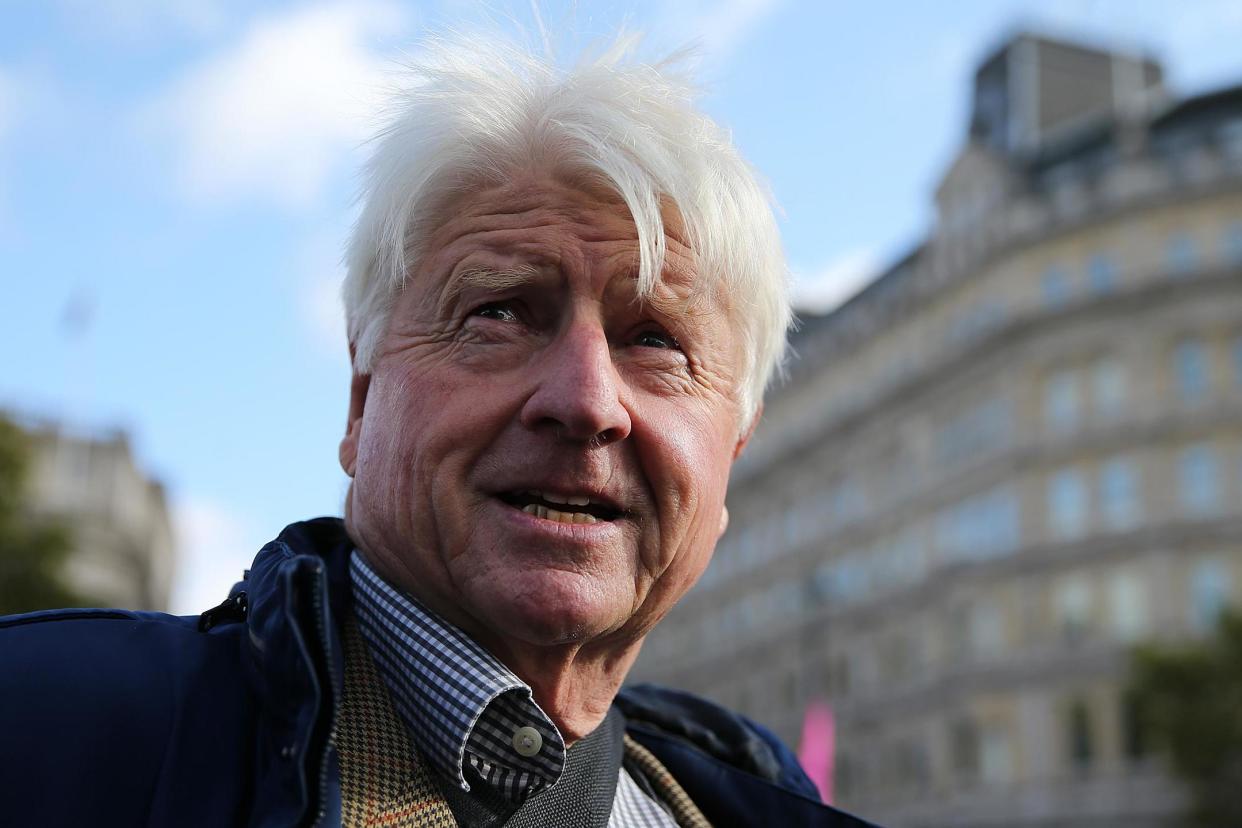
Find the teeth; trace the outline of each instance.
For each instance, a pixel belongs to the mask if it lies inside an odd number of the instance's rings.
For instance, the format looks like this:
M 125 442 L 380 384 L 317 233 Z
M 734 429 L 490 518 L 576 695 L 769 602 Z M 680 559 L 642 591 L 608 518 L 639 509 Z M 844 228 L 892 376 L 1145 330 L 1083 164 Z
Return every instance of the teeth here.
M 530 490 L 525 493 L 531 496 L 540 498 L 549 502 L 563 504 L 581 506 L 590 505 L 590 497 L 575 495 L 564 496 L 553 493 L 543 492 L 536 490 Z
M 523 512 L 540 518 L 562 523 L 573 524 L 592 524 L 598 521 L 592 514 L 578 512 L 553 510 L 538 504 L 529 504 L 522 508 Z

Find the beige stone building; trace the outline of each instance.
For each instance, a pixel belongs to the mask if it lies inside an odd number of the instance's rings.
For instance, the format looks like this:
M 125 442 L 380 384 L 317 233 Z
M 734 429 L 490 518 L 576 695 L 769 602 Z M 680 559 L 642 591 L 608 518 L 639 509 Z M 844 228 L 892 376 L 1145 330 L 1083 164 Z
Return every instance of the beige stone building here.
M 34 448 L 28 503 L 36 513 L 60 519 L 72 532 L 73 550 L 65 565 L 66 581 L 75 591 L 105 606 L 167 611 L 174 565 L 174 539 L 163 486 L 137 469 L 126 435 L 119 431 L 103 434 L 76 434 L 52 423 L 25 423 Z
M 1242 86 L 1181 100 L 1166 92 L 1155 62 L 1023 35 L 1012 39 L 979 67 L 969 135 L 935 193 L 938 221 L 926 240 L 833 314 L 804 320 L 790 382 L 771 396 L 763 424 L 735 471 L 728 501 L 733 523 L 705 577 L 647 643 L 633 676 L 686 687 L 739 708 L 796 744 L 807 701 L 828 699 L 837 721 L 836 803 L 888 826 L 1149 826 L 1174 824 L 1185 795 L 1150 753 L 1123 692 L 1128 650 L 1139 639 L 1189 637 L 1206 629 L 1242 583 Z

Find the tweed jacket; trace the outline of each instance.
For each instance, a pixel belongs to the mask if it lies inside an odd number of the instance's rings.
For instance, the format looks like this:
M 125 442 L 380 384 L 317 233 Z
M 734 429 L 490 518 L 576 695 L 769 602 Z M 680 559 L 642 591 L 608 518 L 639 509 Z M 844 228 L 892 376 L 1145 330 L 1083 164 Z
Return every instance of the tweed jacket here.
M 5 826 L 251 826 L 255 828 L 342 824 L 342 762 L 334 728 L 345 692 L 344 624 L 352 615 L 348 560 L 352 545 L 338 519 L 320 519 L 291 525 L 260 551 L 246 577 L 224 603 L 198 617 L 99 609 L 57 610 L 0 618 L 0 815 Z M 867 824 L 822 804 L 789 751 L 763 728 L 694 696 L 651 687 L 624 689 L 614 704 L 624 714 L 627 737 L 654 757 L 714 825 L 802 825 L 850 828 Z

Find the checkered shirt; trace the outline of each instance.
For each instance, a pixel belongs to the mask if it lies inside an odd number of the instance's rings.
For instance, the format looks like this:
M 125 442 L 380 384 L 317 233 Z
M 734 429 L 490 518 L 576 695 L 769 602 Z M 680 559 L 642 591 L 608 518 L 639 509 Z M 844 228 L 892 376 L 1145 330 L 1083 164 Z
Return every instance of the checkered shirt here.
M 556 783 L 565 767 L 566 746 L 558 729 L 533 699 L 531 688 L 458 628 L 439 618 L 415 599 L 384 581 L 356 551 L 351 557 L 351 575 L 357 618 L 379 673 L 392 696 L 395 708 L 413 734 L 415 745 L 430 764 L 469 792 L 472 784 L 485 784 L 515 804 Z M 608 828 L 675 828 L 676 824 L 664 808 L 648 796 L 622 768 Z M 531 756 L 522 756 L 515 747 L 516 731 L 529 726 L 538 733 L 543 745 Z

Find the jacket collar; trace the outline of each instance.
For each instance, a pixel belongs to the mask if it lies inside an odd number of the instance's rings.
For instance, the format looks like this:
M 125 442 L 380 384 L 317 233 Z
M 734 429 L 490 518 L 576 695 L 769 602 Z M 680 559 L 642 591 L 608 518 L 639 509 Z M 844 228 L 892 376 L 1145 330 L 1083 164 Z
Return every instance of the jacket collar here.
M 322 518 L 290 525 L 261 549 L 240 588 L 248 593 L 246 633 L 241 645 L 247 679 L 262 708 L 251 828 L 314 824 L 336 824 L 339 820 L 339 775 L 328 739 L 339 700 L 344 668 L 341 625 L 353 610 L 348 567 L 353 546 L 340 519 Z M 790 823 L 840 828 L 868 828 L 869 824 L 823 805 L 787 748 L 756 724 L 700 699 L 673 691 L 640 687 L 623 690 L 615 705 L 629 718 L 627 730 L 659 758 L 706 812 L 724 825 L 739 814 L 753 814 L 758 825 L 770 813 L 798 814 Z
M 353 548 L 340 519 L 323 518 L 290 525 L 260 550 L 242 586 L 247 594 L 248 609 L 242 659 L 248 683 L 261 707 L 258 754 L 271 760 L 258 762 L 253 825 L 293 825 L 316 821 L 319 812 L 331 806 L 336 775 L 331 765 L 336 760 L 328 742 L 340 693 L 343 659 L 339 626 L 351 611 L 347 561 Z

